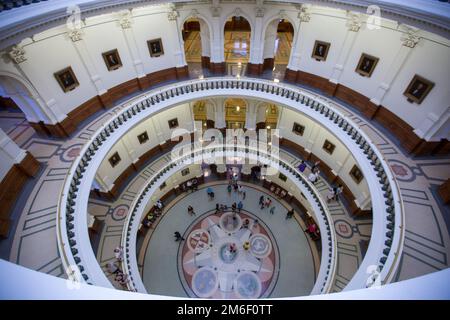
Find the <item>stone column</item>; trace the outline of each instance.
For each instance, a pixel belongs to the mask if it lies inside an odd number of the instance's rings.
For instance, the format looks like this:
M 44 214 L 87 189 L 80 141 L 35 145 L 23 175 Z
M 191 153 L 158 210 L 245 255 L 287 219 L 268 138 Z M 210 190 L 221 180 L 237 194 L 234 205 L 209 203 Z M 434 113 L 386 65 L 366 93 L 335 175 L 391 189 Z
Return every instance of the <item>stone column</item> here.
M 1 128 L 0 130 L 0 159 L 2 159 L 2 166 L 5 165 L 5 167 L 15 165 L 13 164 L 18 164 L 24 159 L 26 155 L 26 151 L 20 148 Z M 2 170 L 3 172 L 3 167 Z
M 297 73 L 300 69 L 300 60 L 301 58 L 300 53 L 303 49 L 305 40 L 302 30 L 304 26 L 304 24 L 309 22 L 311 18 L 311 14 L 308 6 L 303 5 L 298 15 L 299 23 L 299 27 L 297 32 L 294 36 L 291 52 L 288 65 L 286 69 L 285 75 L 285 79 L 289 81 L 296 81 L 297 77 Z
M 188 72 L 184 49 L 184 44 L 178 23 L 178 19 L 179 13 L 175 9 L 174 5 L 172 3 L 170 6 L 170 10 L 167 15 L 171 27 L 170 34 L 176 34 L 177 45 L 175 50 L 173 53 L 176 67 L 177 71 L 177 77 L 179 78 L 188 77 Z
M 256 130 L 257 110 L 257 103 L 259 103 L 255 100 L 248 100 L 248 106 L 246 112 L 246 117 L 245 128 L 248 129 L 252 130 Z
M 413 29 L 409 27 L 406 27 L 406 31 L 404 35 L 401 40 L 402 44 L 394 59 L 386 73 L 385 73 L 382 81 L 379 85 L 376 91 L 375 96 L 369 100 L 376 105 L 381 105 L 385 96 L 387 92 L 391 86 L 393 81 L 402 69 L 407 59 L 410 55 L 416 45 L 419 41 L 419 37 L 417 33 L 417 29 Z
M 225 102 L 223 98 L 218 98 L 216 99 L 215 120 L 215 127 L 219 129 L 226 128 L 225 115 L 225 109 L 224 102 Z
M 263 25 L 263 19 L 265 10 L 262 6 L 262 1 L 257 0 L 258 7 L 256 7 L 255 14 L 256 15 L 255 20 L 254 30 L 251 30 L 252 34 L 252 38 L 250 42 L 250 53 L 249 62 L 247 66 L 247 72 L 251 75 L 260 75 L 263 71 L 263 58 L 262 56 L 264 44 Z
M 124 36 L 127 47 L 131 57 L 138 81 L 140 89 L 150 86 L 145 82 L 146 75 L 144 69 L 143 63 L 139 53 L 138 47 L 136 42 L 132 26 L 132 16 L 130 11 L 127 11 L 119 16 L 119 23 L 122 29 L 123 36 Z
M 224 29 L 222 25 L 220 20 L 221 12 L 221 7 L 219 7 L 219 0 L 213 0 L 211 9 L 210 7 L 212 18 L 212 32 L 211 30 L 212 38 L 210 68 L 211 72 L 218 74 L 222 74 L 225 73 L 225 68 L 224 45 Z
M 83 33 L 81 29 L 74 29 L 68 31 L 68 35 L 79 57 L 82 62 L 84 67 L 96 89 L 101 101 L 105 106 L 111 102 L 104 101 L 101 96 L 105 94 L 107 91 L 98 72 L 95 64 L 92 59 L 90 53 L 89 55 L 88 47 L 83 39 Z
M 27 102 L 32 103 L 31 108 L 27 108 L 27 111 L 25 111 L 26 106 L 22 105 L 24 108 L 24 113 L 32 118 L 28 121 L 33 122 L 31 119 L 36 119 L 38 123 L 41 121 L 47 124 L 55 124 L 64 120 L 67 116 L 57 104 L 54 98 L 44 99 L 42 92 L 38 92 L 30 79 L 29 75 L 34 74 L 40 74 L 39 66 L 30 63 L 25 56 L 26 52 L 21 46 L 13 46 L 12 50 L 8 52 L 9 56 L 12 60 L 16 69 L 19 73 L 30 85 L 25 89 L 28 91 L 26 96 L 28 97 Z M 23 91 L 22 89 L 18 90 L 16 85 L 13 85 L 16 91 Z M 27 99 L 23 95 L 22 98 Z
M 339 82 L 341 76 L 344 69 L 350 53 L 352 49 L 356 39 L 361 26 L 361 18 L 359 14 L 350 13 L 348 17 L 347 26 L 348 30 L 345 37 L 344 42 L 339 53 L 337 61 L 334 67 L 331 75 L 329 81 L 336 86 Z

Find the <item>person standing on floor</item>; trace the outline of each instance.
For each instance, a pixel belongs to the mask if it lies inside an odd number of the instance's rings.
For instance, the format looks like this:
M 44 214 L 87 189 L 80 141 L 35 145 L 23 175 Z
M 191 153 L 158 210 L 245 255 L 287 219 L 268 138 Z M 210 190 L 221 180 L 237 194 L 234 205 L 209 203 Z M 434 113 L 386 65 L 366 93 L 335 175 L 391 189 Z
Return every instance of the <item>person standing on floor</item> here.
M 294 209 L 292 207 L 292 209 L 288 211 L 286 215 L 286 219 L 291 219 L 293 217 L 294 213 Z
M 332 199 L 333 201 L 335 198 L 335 188 L 329 188 L 329 190 L 327 194 L 327 203 L 330 203 Z
M 335 194 L 335 199 L 338 203 L 339 201 L 339 196 L 343 191 L 343 187 L 340 183 L 336 189 Z
M 231 194 L 232 188 L 231 181 L 227 187 L 227 189 L 229 196 Z
M 176 231 L 175 233 L 174 231 L 175 241 L 181 241 L 185 240 L 180 233 L 181 232 Z
M 237 206 L 239 214 L 243 208 L 243 204 L 242 201 L 239 201 L 238 205 Z
M 318 169 L 318 167 L 320 163 L 319 159 L 318 161 L 315 162 L 311 168 L 312 173 L 313 172 L 317 169 Z
M 304 172 L 307 166 L 306 165 L 305 161 L 303 160 L 302 159 L 300 166 L 299 164 L 298 169 L 300 172 Z
M 275 211 L 275 206 L 272 206 L 270 210 L 270 214 L 272 214 L 273 215 Z
M 188 212 L 191 216 L 196 215 L 192 206 L 189 205 L 188 208 Z
M 242 199 L 245 200 L 246 198 L 246 191 L 244 191 L 246 190 L 242 191 Z
M 219 203 L 216 203 L 215 214 L 217 214 L 221 212 L 221 211 Z
M 266 208 L 267 207 L 269 207 L 271 205 L 272 201 L 268 196 L 265 203 Z
M 260 206 L 264 206 L 264 197 L 262 194 L 259 199 L 259 204 Z
M 236 209 L 237 207 L 236 202 L 234 202 L 231 207 L 232 209 L 233 214 L 235 211 L 236 213 Z

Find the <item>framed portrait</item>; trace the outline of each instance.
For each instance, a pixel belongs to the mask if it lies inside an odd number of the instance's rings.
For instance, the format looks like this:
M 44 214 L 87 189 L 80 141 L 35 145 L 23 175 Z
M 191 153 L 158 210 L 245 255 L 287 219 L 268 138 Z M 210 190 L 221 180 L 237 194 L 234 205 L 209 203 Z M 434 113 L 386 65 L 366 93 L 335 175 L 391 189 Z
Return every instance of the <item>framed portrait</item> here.
M 328 140 L 325 140 L 324 144 L 323 145 L 322 149 L 331 155 L 334 151 L 336 146 Z
M 279 179 L 285 182 L 287 181 L 287 178 L 284 174 L 280 173 L 279 174 Z
M 179 126 L 178 121 L 178 119 L 176 118 L 169 120 L 168 123 L 170 129 L 175 128 Z
M 408 99 L 409 102 L 414 102 L 418 104 L 420 104 L 425 98 L 434 86 L 434 83 L 416 74 L 411 81 L 408 86 L 404 94 Z
M 102 54 L 104 60 L 108 70 L 111 71 L 115 70 L 121 67 L 122 65 L 122 63 L 117 49 L 116 49 L 103 53 Z
M 364 177 L 361 171 L 357 166 L 358 165 L 354 165 L 349 173 L 353 180 L 358 184 L 362 181 L 363 177 Z
M 144 131 L 144 132 L 138 135 L 137 137 L 140 144 L 142 144 L 148 141 L 149 139 L 147 131 Z
M 112 167 L 115 167 L 121 160 L 121 159 L 118 152 L 116 152 L 109 158 L 109 162 Z
M 71 67 L 70 66 L 66 68 L 55 73 L 54 74 L 55 77 L 64 92 L 67 92 L 72 90 L 79 86 L 79 83 Z
M 148 40 L 147 42 L 151 58 L 152 57 L 158 57 L 164 54 L 164 51 L 162 42 L 161 38 L 157 38 L 159 39 Z
M 160 185 L 159 189 L 161 190 L 163 189 L 167 186 L 166 182 L 164 182 Z
M 313 48 L 312 57 L 318 61 L 325 61 L 327 57 L 330 46 L 330 43 L 325 42 L 316 40 Z
M 190 172 L 189 168 L 185 168 L 187 169 L 183 169 L 181 172 L 181 175 L 184 176 L 188 175 Z
M 379 60 L 379 58 L 374 57 L 364 53 L 361 56 L 356 68 L 355 72 L 363 76 L 370 77 L 372 74 Z
M 305 126 L 303 126 L 297 123 L 294 123 L 292 131 L 296 134 L 302 136 L 303 136 L 305 128 Z

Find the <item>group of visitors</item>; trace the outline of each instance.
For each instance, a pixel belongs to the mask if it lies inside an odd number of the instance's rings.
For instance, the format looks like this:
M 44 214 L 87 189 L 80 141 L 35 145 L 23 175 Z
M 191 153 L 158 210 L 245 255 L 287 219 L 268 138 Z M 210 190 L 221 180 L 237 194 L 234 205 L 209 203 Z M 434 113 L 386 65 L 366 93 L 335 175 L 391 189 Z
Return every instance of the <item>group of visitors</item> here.
M 161 216 L 164 205 L 162 201 L 161 200 L 157 200 L 159 201 L 156 201 L 154 206 L 150 209 L 150 211 L 144 219 L 143 221 L 142 219 L 142 225 L 147 228 L 151 228 L 158 217 Z
M 164 205 L 162 201 L 160 200 L 158 200 L 147 215 L 142 222 L 143 226 L 148 227 L 146 228 L 151 228 L 153 224 L 159 216 L 161 216 Z
M 129 278 L 128 277 L 120 268 L 120 264 L 123 260 L 123 247 L 119 246 L 114 249 L 114 254 L 116 260 L 118 260 L 114 262 L 112 261 L 107 264 L 107 268 L 110 274 L 114 276 L 114 280 L 121 285 L 124 286 L 129 282 Z
M 340 183 L 337 187 L 333 187 L 329 189 L 327 196 L 327 202 L 329 203 L 333 200 L 337 202 L 339 202 L 339 196 L 343 191 L 343 187 Z
M 198 190 L 198 180 L 195 178 L 192 179 L 187 181 L 186 184 L 183 185 L 184 190 L 187 192 L 191 191 L 193 192 Z
M 239 194 L 241 196 L 244 201 L 246 197 L 246 191 L 245 191 L 243 186 L 242 185 L 237 183 L 237 180 L 231 179 L 228 184 L 227 189 L 228 193 L 231 194 L 233 190 Z

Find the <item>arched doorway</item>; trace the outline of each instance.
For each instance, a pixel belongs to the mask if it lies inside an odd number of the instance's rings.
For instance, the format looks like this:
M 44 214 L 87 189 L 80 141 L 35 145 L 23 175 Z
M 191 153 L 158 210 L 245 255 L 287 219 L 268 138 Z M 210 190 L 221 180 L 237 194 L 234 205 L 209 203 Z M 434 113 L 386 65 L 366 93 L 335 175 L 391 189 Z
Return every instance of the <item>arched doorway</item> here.
M 250 55 L 251 26 L 247 19 L 241 16 L 233 16 L 226 21 L 224 28 L 224 57 L 226 65 L 226 72 L 228 75 L 239 76 L 243 76 L 245 73 L 247 65 L 249 61 Z
M 35 129 L 40 129 L 45 130 L 41 123 L 42 116 L 39 112 L 40 108 L 38 104 L 26 86 L 16 79 L 9 76 L 0 75 L 0 128 L 14 141 L 20 146 L 26 143 L 35 133 Z
M 292 45 L 294 37 L 294 27 L 287 19 L 278 19 L 273 21 L 267 26 L 264 37 L 264 46 L 263 57 L 264 61 L 263 70 L 272 71 L 275 78 L 280 79 L 284 73 L 289 62 L 292 49 Z
M 230 98 L 225 101 L 225 114 L 226 128 L 231 129 L 244 129 L 246 118 L 246 114 L 247 104 L 244 99 L 236 98 Z
M 211 101 L 205 100 L 200 100 L 195 102 L 194 102 L 192 107 L 193 109 L 193 113 L 194 121 L 199 122 L 201 122 L 201 125 L 204 131 L 206 129 L 214 128 L 213 111 L 212 109 L 213 107 L 210 102 Z
M 184 49 L 186 61 L 187 62 L 190 76 L 196 78 L 203 77 L 204 73 L 204 69 L 210 69 L 210 33 L 208 25 L 203 19 L 195 17 L 189 18 L 183 23 L 182 36 L 184 43 Z

